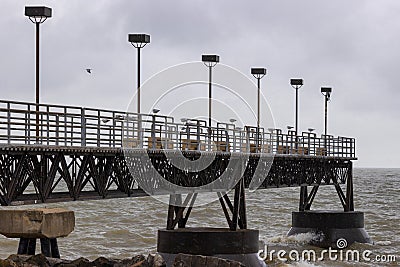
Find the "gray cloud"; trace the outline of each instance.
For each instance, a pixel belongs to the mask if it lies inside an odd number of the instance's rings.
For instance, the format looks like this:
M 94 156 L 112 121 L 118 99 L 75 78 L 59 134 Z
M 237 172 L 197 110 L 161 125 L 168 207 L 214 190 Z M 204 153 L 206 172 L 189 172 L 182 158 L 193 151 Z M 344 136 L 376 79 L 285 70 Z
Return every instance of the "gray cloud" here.
M 272 107 L 277 125 L 282 128 L 293 124 L 294 112 L 294 91 L 288 84 L 290 77 L 304 77 L 305 85 L 300 92 L 300 125 L 304 130 L 312 126 L 322 133 L 323 125 L 323 99 L 319 91 L 320 86 L 331 85 L 334 89 L 330 106 L 330 129 L 332 133 L 357 137 L 360 161 L 357 166 L 399 166 L 399 160 L 395 153 L 400 150 L 400 145 L 394 141 L 399 133 L 399 121 L 400 108 L 398 104 L 400 93 L 397 87 L 397 73 L 400 68 L 400 22 L 398 18 L 400 3 L 396 0 L 340 0 L 334 1 L 302 0 L 207 1 L 203 0 L 139 1 L 118 0 L 114 1 L 45 0 L 39 3 L 53 7 L 54 16 L 41 26 L 41 85 L 43 102 L 121 109 L 125 109 L 135 90 L 136 76 L 136 52 L 127 41 L 127 34 L 131 32 L 143 32 L 151 34 L 152 42 L 143 51 L 143 80 L 169 66 L 188 61 L 199 60 L 202 53 L 218 53 L 223 63 L 235 67 L 247 75 L 251 66 L 265 66 L 269 73 L 262 81 L 263 90 Z M 23 14 L 24 6 L 38 3 L 29 1 L 3 0 L 0 21 L 1 43 L 0 85 L 3 99 L 34 101 L 34 27 Z M 93 74 L 89 75 L 83 70 L 87 67 L 93 68 Z M 380 130 L 386 133 L 383 141 L 377 142 L 381 135 Z M 377 152 L 386 156 L 376 158 Z

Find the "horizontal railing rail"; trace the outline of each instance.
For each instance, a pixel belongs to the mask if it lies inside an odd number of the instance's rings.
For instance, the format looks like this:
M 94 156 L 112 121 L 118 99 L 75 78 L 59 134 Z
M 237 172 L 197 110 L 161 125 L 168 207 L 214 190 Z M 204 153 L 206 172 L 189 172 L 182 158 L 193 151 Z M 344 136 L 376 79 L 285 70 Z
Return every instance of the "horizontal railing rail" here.
M 71 106 L 53 105 L 40 104 L 37 114 L 36 104 L 14 101 L 0 100 L 0 144 L 17 145 L 33 145 L 38 144 L 52 146 L 71 146 L 92 147 L 166 149 L 185 150 L 280 154 L 326 156 L 350 158 L 355 158 L 355 139 L 341 136 L 322 135 L 318 137 L 315 133 L 303 132 L 300 136 L 296 136 L 294 131 L 283 132 L 279 129 L 270 129 L 258 128 L 254 126 L 237 127 L 233 124 L 221 122 L 211 128 L 206 121 L 193 119 L 185 119 L 181 122 L 175 122 L 173 117 L 154 114 L 141 114 L 119 111 Z M 37 115 L 40 123 L 36 124 Z M 37 126 L 39 130 L 36 136 Z

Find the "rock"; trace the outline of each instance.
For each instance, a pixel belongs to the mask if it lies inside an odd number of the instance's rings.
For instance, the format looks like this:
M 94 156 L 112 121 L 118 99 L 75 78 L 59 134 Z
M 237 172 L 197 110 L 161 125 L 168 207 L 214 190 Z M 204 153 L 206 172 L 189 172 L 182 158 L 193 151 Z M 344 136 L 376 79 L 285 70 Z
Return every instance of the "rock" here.
M 146 260 L 147 263 L 149 267 L 165 267 L 166 265 L 165 261 L 164 260 L 161 255 L 157 254 L 149 254 Z
M 14 262 L 9 260 L 4 260 L 0 259 L 0 267 L 15 267 L 18 265 Z
M 13 210 L 0 210 L 0 218 L 2 218 L 0 226 L 0 234 L 2 234 L 9 238 L 55 238 L 68 236 L 73 231 L 75 224 L 75 219 L 74 212 L 58 208 L 43 208 L 39 209 Z
M 19 255 L 14 254 L 10 255 L 7 259 L 8 261 L 12 261 L 13 262 L 17 265 L 23 265 L 21 264 L 27 260 L 27 259 L 31 257 L 32 256 L 26 255 Z
M 117 262 L 113 260 L 108 259 L 104 257 L 101 257 L 97 258 L 94 262 L 93 260 L 93 265 L 91 266 L 102 267 L 113 267 Z
M 123 259 L 118 266 L 124 267 L 127 266 L 131 267 L 134 266 L 134 267 L 139 266 L 144 262 L 145 262 L 146 258 L 142 255 L 138 255 L 134 257 L 133 257 L 130 259 Z
M 153 267 L 166 267 L 166 263 L 164 259 L 163 259 L 161 255 L 157 254 L 155 254 L 154 258 Z
M 245 267 L 244 265 L 239 262 L 208 256 L 194 255 L 182 254 L 178 254 L 175 258 L 173 265 L 173 267 L 201 267 L 205 266 L 210 267 Z
M 104 257 L 100 257 L 92 262 L 87 259 L 82 257 L 78 259 L 72 261 L 50 258 L 46 258 L 43 254 L 39 254 L 34 256 L 24 255 L 11 255 L 5 260 L 0 260 L 0 267 L 34 267 L 38 266 L 43 267 L 112 267 L 166 267 L 166 263 L 160 254 L 151 254 L 146 257 L 142 255 L 138 255 L 133 257 L 129 259 L 120 260 L 108 259 Z
M 64 265 L 69 263 L 71 261 L 64 260 L 57 258 L 49 258 L 48 256 L 47 260 L 49 261 L 50 266 L 59 266 L 63 264 L 64 264 Z
M 70 262 L 70 264 L 73 264 L 78 267 L 90 267 L 94 266 L 88 259 L 81 257 L 75 260 Z
M 26 263 L 30 264 L 35 266 L 46 267 L 50 266 L 50 264 L 47 258 L 42 254 L 39 254 L 32 256 L 28 258 L 25 262 Z

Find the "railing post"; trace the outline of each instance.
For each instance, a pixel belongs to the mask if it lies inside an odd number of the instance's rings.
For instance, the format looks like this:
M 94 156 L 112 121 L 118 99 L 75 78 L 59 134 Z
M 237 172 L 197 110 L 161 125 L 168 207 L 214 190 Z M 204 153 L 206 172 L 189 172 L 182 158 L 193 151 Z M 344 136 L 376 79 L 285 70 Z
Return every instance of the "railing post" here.
M 250 130 L 248 126 L 245 126 L 246 132 L 246 152 L 249 153 L 250 151 Z
M 200 139 L 200 123 L 198 120 L 196 123 L 196 134 L 197 150 L 201 150 Z
M 142 148 L 144 147 L 143 139 L 142 126 L 142 114 L 138 114 L 138 135 L 139 143 L 139 147 Z
M 100 111 L 96 112 L 98 113 L 97 120 L 98 120 L 97 125 L 97 146 L 100 147 L 101 142 L 100 137 L 101 139 L 101 120 Z
M 85 108 L 81 108 L 81 146 L 86 146 L 86 121 L 85 112 Z
M 156 140 L 155 129 L 155 116 L 156 115 L 152 114 L 152 118 L 151 133 L 151 139 L 152 141 L 151 148 L 154 149 L 156 148 L 156 142 L 155 138 Z M 150 149 L 150 145 L 149 143 L 149 147 Z
M 10 137 L 11 139 L 11 118 L 10 107 L 10 103 L 7 103 L 7 143 L 10 144 L 11 142 Z
M 112 124 L 113 130 L 112 129 L 113 142 L 112 140 L 113 147 L 115 147 L 116 133 L 116 116 L 114 111 L 112 114 Z
M 48 105 L 46 110 L 47 112 L 47 145 L 50 145 L 50 108 Z
M 55 132 L 56 138 L 56 144 L 58 147 L 59 143 L 59 116 L 57 113 L 56 118 L 56 127 L 55 131 L 57 132 Z

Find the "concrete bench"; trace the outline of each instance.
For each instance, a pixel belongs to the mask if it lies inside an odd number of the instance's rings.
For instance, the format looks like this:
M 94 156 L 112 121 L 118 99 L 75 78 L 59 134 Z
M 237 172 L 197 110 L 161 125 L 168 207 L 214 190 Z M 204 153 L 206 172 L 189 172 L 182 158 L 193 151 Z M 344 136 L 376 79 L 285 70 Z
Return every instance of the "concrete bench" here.
M 36 239 L 40 239 L 41 247 L 41 252 L 47 257 L 60 258 L 57 241 L 57 238 L 67 236 L 74 230 L 75 222 L 74 212 L 58 208 L 39 208 L 41 209 L 0 210 L 0 233 L 8 238 L 20 238 L 18 250 L 18 254 L 22 254 L 35 255 L 36 247 Z

